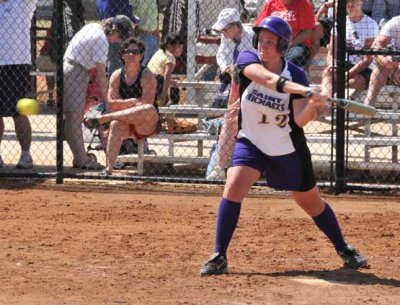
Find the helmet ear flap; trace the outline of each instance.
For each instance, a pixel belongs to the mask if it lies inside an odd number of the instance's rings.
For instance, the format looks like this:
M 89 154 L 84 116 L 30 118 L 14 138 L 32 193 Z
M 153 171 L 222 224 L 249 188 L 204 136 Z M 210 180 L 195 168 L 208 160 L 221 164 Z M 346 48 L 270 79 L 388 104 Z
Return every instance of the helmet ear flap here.
M 252 44 L 255 49 L 259 48 L 258 47 L 258 40 L 259 42 L 258 36 L 258 32 L 256 32 L 253 37 L 252 40 Z
M 287 52 L 288 46 L 288 42 L 285 40 L 281 38 L 279 39 L 278 48 L 279 52 L 283 55 Z

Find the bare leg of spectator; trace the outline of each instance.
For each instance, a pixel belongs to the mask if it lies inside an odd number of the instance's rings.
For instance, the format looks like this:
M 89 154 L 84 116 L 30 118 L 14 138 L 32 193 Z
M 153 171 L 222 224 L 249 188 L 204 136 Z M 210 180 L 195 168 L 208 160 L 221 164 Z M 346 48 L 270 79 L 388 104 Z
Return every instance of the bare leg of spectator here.
M 32 131 L 30 122 L 27 116 L 24 116 L 20 115 L 22 116 L 13 117 L 15 125 L 16 134 L 22 150 L 24 152 L 29 152 L 31 144 L 31 137 L 32 139 L 31 133 Z
M 374 105 L 374 104 L 381 89 L 386 83 L 390 75 L 391 71 L 391 69 L 380 65 L 378 65 L 373 71 L 371 75 L 368 90 L 367 96 L 364 102 L 365 104 L 370 105 Z
M 235 137 L 238 131 L 238 113 L 240 108 L 240 104 L 239 100 L 234 101 L 234 98 L 231 96 L 229 100 L 228 109 L 226 114 L 224 118 L 224 121 L 218 141 L 218 150 L 216 156 L 216 166 L 206 178 L 206 179 L 211 181 L 216 180 L 221 180 L 225 179 L 225 170 L 228 166 L 229 160 L 233 151 L 234 146 L 235 142 Z
M 101 115 L 97 119 L 99 126 L 115 120 L 128 124 L 135 125 L 135 129 L 138 134 L 145 135 L 152 134 L 150 133 L 154 132 L 155 126 L 158 120 L 158 115 L 153 105 L 147 104 L 139 106 Z
M 332 95 L 332 86 L 334 85 L 332 81 L 332 67 L 328 66 L 329 67 L 325 68 L 322 74 L 322 79 L 321 88 L 322 92 L 326 94 L 329 97 L 333 96 Z
M 108 174 L 111 174 L 116 160 L 120 150 L 121 145 L 124 139 L 128 137 L 130 129 L 128 124 L 121 122 L 115 120 L 111 122 L 110 126 L 110 130 L 106 152 L 107 165 L 106 168 Z
M 107 170 L 109 175 L 112 171 L 113 167 L 121 146 L 122 140 L 130 136 L 133 136 L 131 128 L 132 126 L 136 134 L 144 137 L 153 134 L 156 130 L 159 117 L 158 114 L 153 105 L 147 104 L 102 115 L 96 118 L 87 118 L 86 122 L 89 126 L 95 121 L 97 125 L 102 125 L 111 122 L 108 139 L 107 150 Z
M 225 114 L 225 119 L 218 142 L 218 164 L 220 168 L 225 169 L 228 165 L 229 159 L 232 153 L 238 126 L 237 127 L 238 121 L 239 101 L 237 101 L 230 106 L 226 115 Z

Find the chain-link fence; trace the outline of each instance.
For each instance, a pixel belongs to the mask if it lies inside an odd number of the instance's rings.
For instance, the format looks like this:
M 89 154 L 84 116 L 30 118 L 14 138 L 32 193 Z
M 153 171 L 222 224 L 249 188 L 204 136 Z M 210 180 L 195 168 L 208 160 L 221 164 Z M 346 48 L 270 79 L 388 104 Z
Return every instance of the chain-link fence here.
M 312 156 L 317 180 L 341 192 L 349 188 L 371 188 L 377 183 L 398 188 L 398 116 L 399 74 L 398 61 L 400 41 L 400 17 L 391 18 L 385 25 L 362 13 L 361 0 L 352 0 L 333 2 L 313 1 L 314 8 L 308 1 L 293 0 L 288 9 L 274 5 L 275 1 L 220 1 L 180 0 L 158 1 L 0 1 L 1 25 L 1 107 L 4 123 L 1 147 L 1 176 L 57 176 L 59 183 L 65 177 L 115 179 L 152 179 L 166 181 L 222 182 L 229 166 L 238 124 L 238 106 L 232 93 L 232 65 L 240 52 L 257 52 L 252 27 L 260 25 L 266 16 L 279 16 L 289 21 L 293 33 L 292 42 L 286 42 L 281 36 L 277 47 L 287 59 L 305 70 L 312 88 L 319 87 L 330 96 L 345 97 L 375 106 L 379 112 L 372 118 L 334 108 L 307 125 L 304 130 Z M 40 110 L 38 115 L 17 115 L 16 102 L 22 98 L 37 99 Z M 278 107 L 277 101 L 263 101 L 270 108 Z M 276 116 L 275 126 L 287 124 Z M 254 99 L 261 103 L 260 96 Z

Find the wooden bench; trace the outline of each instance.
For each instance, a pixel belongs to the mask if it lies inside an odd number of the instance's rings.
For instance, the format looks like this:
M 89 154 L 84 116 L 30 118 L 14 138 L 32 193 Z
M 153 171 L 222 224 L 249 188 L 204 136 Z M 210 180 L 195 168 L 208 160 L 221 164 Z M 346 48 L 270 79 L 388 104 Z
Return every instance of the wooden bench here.
M 175 164 L 194 164 L 203 165 L 207 164 L 209 156 L 204 156 L 203 148 L 204 149 L 203 145 L 197 147 L 197 153 L 186 154 L 185 156 L 180 155 L 178 156 L 175 155 L 175 144 L 179 142 L 195 141 L 203 143 L 204 140 L 216 141 L 217 137 L 201 131 L 199 132 L 184 134 L 170 134 L 163 132 L 154 135 L 148 138 L 149 143 L 152 139 L 166 140 L 167 144 L 161 143 L 157 143 L 151 142 L 150 145 L 160 145 L 168 148 L 168 155 L 145 154 L 144 140 L 138 141 L 138 153 L 136 154 L 122 155 L 118 156 L 117 161 L 125 163 L 137 163 L 137 174 L 142 175 L 144 171 L 144 162 Z
M 175 143 L 182 142 L 204 140 L 216 141 L 217 137 L 201 131 L 200 132 L 185 134 L 174 134 L 160 133 L 149 137 L 150 146 L 157 145 L 150 141 L 154 139 L 164 140 L 168 143 L 159 143 L 157 144 L 168 148 L 168 153 L 163 155 L 145 154 L 144 144 L 143 140 L 138 142 L 138 154 L 122 155 L 118 156 L 118 161 L 126 163 L 137 163 L 137 174 L 142 175 L 144 171 L 144 162 L 167 164 L 182 164 L 205 165 L 208 163 L 209 156 L 204 156 L 203 152 L 198 151 L 197 154 L 175 155 Z M 384 160 L 368 160 L 364 155 L 363 161 L 357 160 L 349 160 L 348 165 L 348 169 L 373 170 L 400 170 L 400 164 L 395 160 L 387 158 Z M 348 138 L 347 143 L 352 146 L 361 145 L 367 145 L 371 148 L 382 147 L 390 147 L 397 146 L 400 140 L 400 137 L 355 137 L 353 136 Z M 327 156 L 326 150 L 322 145 L 330 146 L 336 144 L 336 140 L 326 135 L 306 135 L 307 142 L 313 152 L 312 144 L 316 144 L 324 151 L 319 155 Z M 330 166 L 330 163 L 322 160 L 314 160 L 315 166 L 320 168 Z M 313 153 L 318 154 L 315 150 Z M 357 159 L 355 157 L 350 159 Z
M 388 110 L 380 110 L 371 118 L 360 114 L 352 113 L 348 113 L 346 126 L 349 136 L 348 143 L 362 145 L 364 145 L 364 157 L 366 162 L 371 162 L 370 151 L 371 148 L 391 146 L 392 156 L 392 163 L 398 163 L 398 146 L 400 142 L 398 130 L 398 125 L 400 122 L 400 113 Z M 321 132 L 321 134 L 332 134 L 332 117 L 322 117 L 317 121 L 328 124 L 330 128 Z
M 118 156 L 118 161 L 125 163 L 137 163 L 137 174 L 142 175 L 144 171 L 144 162 L 175 164 L 177 163 L 184 164 L 207 164 L 209 156 L 204 156 L 204 141 L 207 140 L 214 142 L 217 140 L 217 135 L 212 135 L 204 131 L 201 120 L 205 117 L 213 117 L 222 116 L 226 111 L 226 109 L 220 109 L 204 107 L 198 107 L 191 105 L 174 105 L 167 107 L 160 107 L 159 112 L 161 116 L 167 119 L 172 119 L 181 116 L 194 116 L 198 121 L 198 131 L 192 133 L 180 134 L 171 134 L 164 132 L 159 133 L 147 138 L 151 145 L 158 145 L 164 148 L 167 148 L 167 154 L 159 155 L 145 154 L 145 148 L 144 141 L 138 141 L 138 153 L 136 154 L 124 155 Z M 195 146 L 197 151 L 195 152 L 185 152 L 185 155 L 176 156 L 175 151 L 176 143 L 183 142 L 189 142 L 193 141 L 197 142 Z M 153 140 L 159 140 L 156 144 Z
M 399 86 L 391 85 L 385 85 L 380 91 L 380 93 L 374 105 L 379 111 L 371 120 L 365 120 L 365 135 L 374 135 L 375 133 L 373 130 L 373 125 L 379 123 L 386 122 L 391 125 L 391 133 L 393 137 L 397 137 L 398 135 L 399 114 L 398 112 L 399 108 L 400 88 Z M 350 99 L 358 100 L 361 102 L 365 100 L 367 92 L 367 90 L 359 91 L 354 90 L 350 90 L 349 95 Z M 398 148 L 396 144 L 392 148 L 392 156 L 393 162 L 398 162 Z M 366 145 L 365 150 L 366 161 L 368 162 L 370 158 L 369 150 L 370 146 Z

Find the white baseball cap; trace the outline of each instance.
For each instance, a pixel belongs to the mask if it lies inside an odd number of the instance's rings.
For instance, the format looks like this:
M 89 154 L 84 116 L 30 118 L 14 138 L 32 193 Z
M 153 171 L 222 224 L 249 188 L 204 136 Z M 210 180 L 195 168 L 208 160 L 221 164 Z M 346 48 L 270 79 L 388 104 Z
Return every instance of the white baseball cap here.
M 241 21 L 240 20 L 240 14 L 237 9 L 233 8 L 224 8 L 220 13 L 217 21 L 212 27 L 212 29 L 219 31 L 223 30 L 228 24 Z

